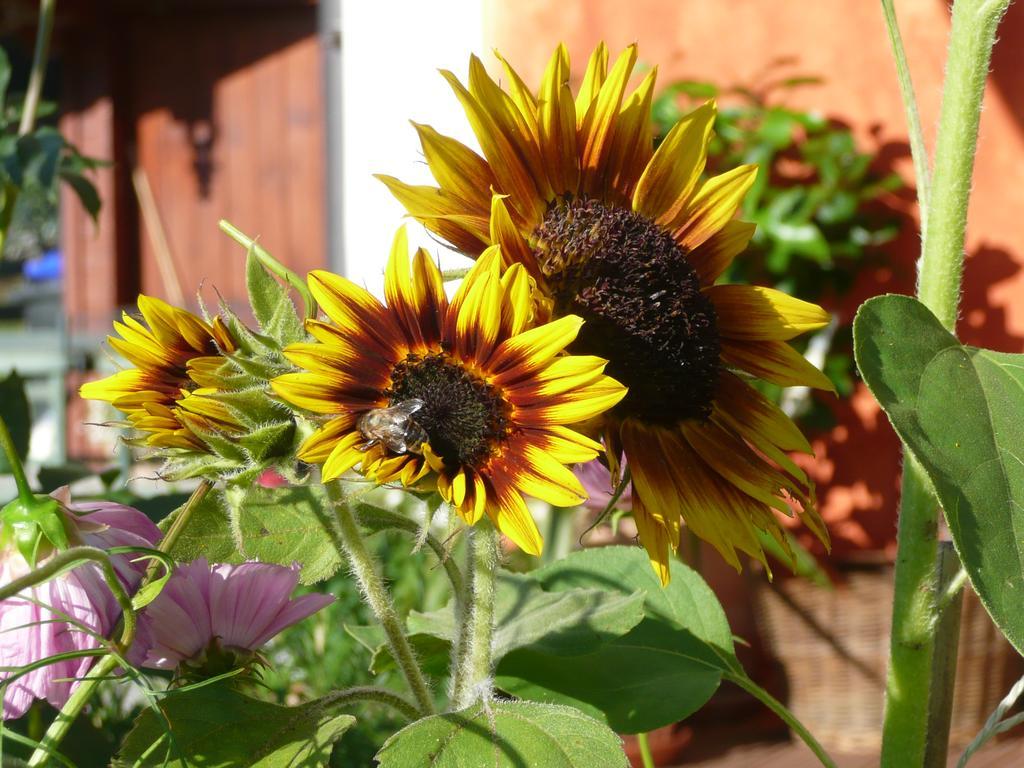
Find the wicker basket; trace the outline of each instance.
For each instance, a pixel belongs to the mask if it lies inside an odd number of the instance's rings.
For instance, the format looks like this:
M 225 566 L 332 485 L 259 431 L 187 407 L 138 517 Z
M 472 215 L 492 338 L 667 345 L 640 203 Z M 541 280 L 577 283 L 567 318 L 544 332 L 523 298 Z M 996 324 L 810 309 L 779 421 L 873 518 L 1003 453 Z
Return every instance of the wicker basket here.
M 789 685 L 789 708 L 826 747 L 839 751 L 862 752 L 880 749 L 885 677 L 889 648 L 889 626 L 893 596 L 893 570 L 890 565 L 848 568 L 841 583 L 829 591 L 799 579 L 786 579 L 769 586 L 762 578 L 755 589 L 755 610 L 765 647 L 784 665 Z M 964 597 L 950 743 L 962 747 L 972 739 L 1013 682 L 1021 675 L 1021 659 L 992 623 L 969 585 Z

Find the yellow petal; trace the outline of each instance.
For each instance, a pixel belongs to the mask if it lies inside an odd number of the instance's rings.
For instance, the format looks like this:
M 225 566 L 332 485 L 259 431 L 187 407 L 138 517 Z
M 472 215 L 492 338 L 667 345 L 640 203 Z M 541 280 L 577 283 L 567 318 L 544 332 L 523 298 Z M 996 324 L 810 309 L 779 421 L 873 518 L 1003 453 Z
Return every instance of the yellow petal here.
M 363 460 L 364 454 L 357 448 L 366 441 L 358 431 L 348 434 L 339 440 L 324 463 L 321 470 L 322 481 L 327 482 L 337 478 Z
M 715 233 L 722 229 L 738 210 L 744 196 L 754 181 L 758 170 L 756 165 L 743 165 L 708 180 L 698 189 L 679 214 L 672 226 L 677 243 L 687 252 L 695 249 Z
M 632 198 L 635 185 L 651 158 L 653 151 L 653 124 L 651 118 L 651 111 L 657 67 L 651 69 L 634 92 L 627 98 L 619 115 L 604 177 L 604 183 L 611 201 L 627 206 Z
M 540 556 L 543 546 L 541 535 L 521 495 L 512 486 L 501 491 L 493 502 L 488 498 L 487 513 L 498 530 L 529 555 Z
M 617 404 L 625 395 L 627 391 L 625 387 L 610 377 L 602 376 L 595 382 L 553 398 L 554 402 L 547 404 L 517 409 L 517 422 L 524 426 L 537 427 L 558 424 L 566 425 L 580 423 L 599 415 Z
M 636 61 L 637 51 L 635 44 L 630 46 L 620 55 L 588 111 L 579 132 L 581 187 L 584 193 L 601 198 L 604 191 L 604 174 L 612 145 L 620 109 L 628 80 Z
M 307 438 L 298 449 L 297 455 L 301 460 L 311 463 L 323 463 L 327 459 L 337 443 L 347 434 L 353 431 L 355 423 L 355 416 L 350 413 L 345 413 L 330 421 Z
M 669 132 L 654 154 L 639 180 L 633 198 L 633 209 L 664 227 L 673 222 L 686 204 L 705 166 L 707 148 L 716 114 L 716 107 L 714 101 L 709 101 L 680 120 Z
M 419 247 L 413 261 L 413 286 L 414 304 L 417 309 L 420 329 L 425 343 L 430 347 L 439 342 L 447 311 L 448 301 L 444 291 L 442 274 L 438 266 L 426 250 Z
M 532 444 L 526 443 L 520 462 L 515 462 L 514 483 L 524 493 L 558 507 L 570 507 L 579 505 L 586 499 L 587 495 L 579 481 L 573 473 L 555 458 Z
M 457 249 L 469 255 L 480 253 L 488 245 L 488 211 L 486 207 L 477 208 L 448 192 L 431 186 L 409 185 L 393 177 L 377 174 L 376 178 L 384 183 L 397 200 L 403 205 L 409 215 L 450 243 Z
M 671 580 L 670 565 L 672 548 L 669 533 L 661 522 L 649 513 L 647 507 L 639 495 L 633 497 L 632 511 L 639 539 L 646 550 L 652 567 L 662 587 L 667 587 Z
M 728 222 L 717 232 L 712 235 L 702 244 L 687 254 L 687 259 L 696 271 L 702 285 L 711 285 L 722 275 L 732 262 L 734 258 L 746 248 L 756 229 L 756 224 L 735 220 Z
M 464 87 L 451 72 L 441 71 L 442 75 L 449 83 L 463 107 L 472 129 L 499 183 L 500 191 L 511 195 L 516 209 L 524 222 L 535 225 L 539 223 L 546 207 L 546 198 L 542 197 L 537 181 L 534 177 L 529 162 L 520 156 L 515 138 L 508 136 L 489 109 L 500 108 L 500 99 L 495 97 L 486 105 Z
M 308 274 L 307 281 L 311 292 L 322 310 L 341 328 L 375 342 L 382 353 L 393 353 L 405 340 L 384 306 L 367 290 L 344 278 L 324 270 L 314 270 Z
M 495 351 L 491 359 L 489 367 L 494 373 L 495 382 L 503 385 L 511 383 L 527 376 L 550 361 L 575 339 L 583 323 L 583 319 L 575 315 L 567 315 L 552 322 L 531 329 L 502 342 Z
M 835 392 L 835 388 L 830 379 L 785 342 L 778 341 L 745 342 L 722 339 L 721 343 L 723 360 L 764 380 L 784 386 L 807 386 L 828 391 Z
M 506 195 L 492 195 L 489 228 L 490 241 L 501 246 L 503 262 L 506 266 L 516 263 L 522 263 L 532 275 L 538 276 L 540 271 L 532 250 L 511 217 L 505 202 Z
M 553 425 L 540 429 L 524 429 L 525 437 L 552 456 L 556 460 L 566 464 L 584 463 L 593 459 L 603 450 L 601 444 L 567 427 L 559 425 Z
M 418 133 L 425 158 L 432 174 L 441 189 L 463 200 L 471 210 L 484 210 L 488 205 L 491 188 L 496 185 L 495 177 L 486 161 L 470 149 L 455 139 L 442 135 L 429 126 L 412 123 Z
M 590 58 L 576 98 L 576 108 L 577 126 L 581 127 L 593 101 L 601 89 L 607 74 L 608 52 L 606 45 L 603 41 L 597 45 Z
M 704 293 L 713 302 L 717 316 L 719 333 L 724 337 L 740 340 L 765 340 L 786 341 L 806 332 L 827 326 L 831 317 L 826 311 L 817 305 L 797 299 L 772 288 L 744 285 L 717 285 L 705 289 Z
M 564 44 L 560 44 L 550 59 L 542 81 L 539 109 L 539 143 L 554 195 L 560 195 L 577 192 L 579 183 L 579 155 L 577 149 L 577 132 L 575 108 L 569 84 L 570 73 L 568 52 Z

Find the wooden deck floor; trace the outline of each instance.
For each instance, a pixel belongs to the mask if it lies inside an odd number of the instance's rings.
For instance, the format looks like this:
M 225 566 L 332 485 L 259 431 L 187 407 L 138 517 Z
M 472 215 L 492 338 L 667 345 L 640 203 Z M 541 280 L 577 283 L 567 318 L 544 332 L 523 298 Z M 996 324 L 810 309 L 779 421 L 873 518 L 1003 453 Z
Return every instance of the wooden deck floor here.
M 695 755 L 678 764 L 680 768 L 817 768 L 821 765 L 807 747 L 801 743 L 783 742 L 763 742 L 735 746 L 715 755 Z M 967 768 L 1024 768 L 1024 740 L 1014 739 L 993 745 L 988 745 L 973 756 Z M 878 768 L 878 755 L 847 755 L 831 753 L 839 768 Z M 960 752 L 949 760 L 949 766 L 955 766 Z

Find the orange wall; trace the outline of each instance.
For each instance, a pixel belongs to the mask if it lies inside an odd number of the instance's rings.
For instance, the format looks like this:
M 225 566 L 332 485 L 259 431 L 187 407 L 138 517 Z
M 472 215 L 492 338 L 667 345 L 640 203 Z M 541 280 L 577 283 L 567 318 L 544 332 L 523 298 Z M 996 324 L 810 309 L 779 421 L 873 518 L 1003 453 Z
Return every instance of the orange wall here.
M 883 152 L 909 183 L 913 183 L 901 102 L 878 0 L 782 0 L 631 0 L 486 0 L 486 39 L 517 67 L 528 83 L 536 84 L 554 45 L 563 40 L 570 49 L 577 78 L 595 42 L 605 39 L 614 53 L 633 41 L 639 42 L 641 62 L 658 65 L 660 84 L 682 77 L 731 84 L 751 82 L 769 62 L 784 57 L 795 58 L 798 72 L 825 77 L 826 83 L 794 92 L 791 105 L 816 109 L 851 125 L 864 149 Z M 1012 5 L 1000 31 L 982 117 L 973 195 L 969 213 L 965 297 L 959 333 L 965 341 L 1012 352 L 1024 352 L 1024 64 L 1024 4 Z M 894 532 L 899 460 L 897 440 L 862 387 L 849 402 L 838 404 L 841 425 L 816 441 L 817 459 L 809 467 L 818 480 L 822 506 L 836 541 L 838 554 L 865 547 L 891 548 Z M 897 0 L 896 5 L 919 102 L 926 143 L 932 147 L 938 117 L 949 17 L 946 0 Z M 886 252 L 891 265 L 864 276 L 856 295 L 834 309 L 848 319 L 862 298 L 886 291 L 909 292 L 918 237 L 908 231 Z

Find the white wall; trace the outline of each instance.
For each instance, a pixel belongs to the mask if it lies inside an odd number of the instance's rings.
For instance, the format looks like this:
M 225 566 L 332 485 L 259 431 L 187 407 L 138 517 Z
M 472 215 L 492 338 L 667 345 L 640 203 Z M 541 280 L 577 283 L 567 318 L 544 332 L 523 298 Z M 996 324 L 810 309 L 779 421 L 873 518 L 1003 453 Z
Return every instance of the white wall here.
M 441 132 L 476 146 L 457 100 L 437 70 L 446 67 L 464 80 L 470 53 L 483 54 L 483 9 L 481 0 L 341 0 L 341 71 L 342 104 L 341 135 L 342 252 L 341 263 L 347 276 L 379 293 L 382 287 L 382 273 L 395 230 L 403 221 L 403 209 L 372 173 L 386 173 L 411 183 L 432 183 L 409 119 L 431 125 Z M 409 222 L 410 241 L 440 255 L 444 267 L 469 263 L 430 240 L 419 226 Z

